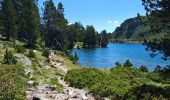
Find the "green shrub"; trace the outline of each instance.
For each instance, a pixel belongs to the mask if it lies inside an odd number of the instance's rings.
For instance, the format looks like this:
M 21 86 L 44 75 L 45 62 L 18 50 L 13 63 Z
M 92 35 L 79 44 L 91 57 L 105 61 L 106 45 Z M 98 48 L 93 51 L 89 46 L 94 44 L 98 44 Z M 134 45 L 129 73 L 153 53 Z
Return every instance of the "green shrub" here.
M 143 72 L 148 72 L 148 71 L 147 67 L 142 65 L 139 69 Z
M 16 45 L 15 48 L 15 49 L 17 52 L 18 53 L 25 53 L 26 52 L 26 48 L 24 46 L 20 45 Z
M 76 69 L 69 71 L 68 72 L 65 78 L 66 81 L 70 83 L 71 86 L 79 88 L 86 88 L 86 87 L 88 88 L 92 86 L 93 84 L 97 83 L 101 80 L 104 75 L 102 72 L 94 68 L 84 68 L 82 69 Z
M 17 62 L 13 55 L 11 51 L 7 51 L 9 50 L 7 48 L 4 55 L 4 58 L 3 63 L 6 64 L 15 64 Z
M 47 63 L 50 63 L 50 59 L 48 57 L 46 60 Z
M 55 89 L 59 91 L 60 91 L 64 88 L 63 87 L 60 83 L 59 85 L 58 79 L 50 79 L 50 84 L 55 86 Z
M 88 89 L 91 93 L 95 94 L 96 97 L 100 98 L 104 97 L 108 97 L 114 99 L 128 99 L 124 97 L 132 90 L 138 86 L 139 86 L 145 83 L 146 82 L 148 82 L 148 80 L 146 77 L 146 75 L 139 70 L 135 68 L 131 67 L 115 67 L 110 70 L 112 71 L 108 73 L 108 72 L 101 71 L 97 69 L 93 68 L 89 68 L 75 69 L 68 71 L 67 75 L 66 73 L 65 81 L 69 83 L 72 86 L 78 88 L 83 88 Z M 130 95 L 131 98 L 134 95 Z
M 35 54 L 33 50 L 29 50 L 29 52 L 28 56 L 32 58 L 35 58 Z
M 0 100 L 25 100 L 26 98 L 26 90 L 24 89 L 24 85 L 25 85 L 27 81 L 27 77 L 25 75 L 24 67 L 22 65 L 18 64 L 14 65 L 1 65 L 0 68 Z
M 123 66 L 126 67 L 132 67 L 134 65 L 130 62 L 129 58 L 128 61 L 127 59 Z
M 170 97 L 170 86 L 157 86 L 149 84 L 144 84 L 140 86 L 139 86 L 135 88 L 134 88 L 132 92 L 133 92 L 133 95 L 135 95 L 137 99 L 141 98 L 139 99 L 150 100 L 168 100 Z
M 117 61 L 115 64 L 117 67 L 121 67 L 122 66 L 120 62 Z
M 44 56 L 48 58 L 50 54 L 50 50 L 49 49 L 45 49 L 42 54 Z

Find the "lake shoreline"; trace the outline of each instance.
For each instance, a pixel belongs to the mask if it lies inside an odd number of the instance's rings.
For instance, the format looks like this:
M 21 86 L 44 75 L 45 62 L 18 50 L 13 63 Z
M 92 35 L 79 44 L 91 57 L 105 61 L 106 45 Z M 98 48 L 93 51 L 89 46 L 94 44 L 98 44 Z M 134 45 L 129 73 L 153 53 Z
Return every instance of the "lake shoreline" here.
M 136 68 L 138 68 L 143 65 L 148 67 L 151 71 L 158 65 L 162 66 L 166 66 L 166 65 L 170 64 L 170 61 L 165 61 L 162 59 L 160 58 L 162 57 L 161 54 L 157 56 L 154 58 L 153 59 L 150 55 L 151 52 L 144 49 L 147 47 L 142 44 L 138 43 L 109 43 L 108 47 L 106 48 L 100 48 L 88 49 L 84 48 L 78 49 L 73 49 L 71 50 L 71 54 L 74 55 L 75 53 L 76 52 L 79 58 L 79 60 L 77 64 L 81 66 L 86 66 L 91 67 L 91 66 L 95 68 L 102 69 L 109 69 L 115 66 L 115 62 L 119 61 L 122 64 L 127 60 L 129 59 L 133 64 Z M 94 58 L 96 59 L 91 59 Z

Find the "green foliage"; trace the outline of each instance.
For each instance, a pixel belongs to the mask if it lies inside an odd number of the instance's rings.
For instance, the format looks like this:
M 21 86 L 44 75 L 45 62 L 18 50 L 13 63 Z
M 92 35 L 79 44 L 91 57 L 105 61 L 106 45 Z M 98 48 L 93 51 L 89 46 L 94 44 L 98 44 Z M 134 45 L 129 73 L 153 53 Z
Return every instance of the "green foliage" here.
M 140 70 L 130 67 L 115 67 L 111 69 L 111 72 L 107 73 L 94 68 L 90 68 L 74 69 L 69 71 L 66 76 L 65 79 L 70 85 L 79 88 L 85 88 L 89 90 L 89 92 L 90 92 L 96 95 L 96 97 L 100 98 L 104 97 L 108 97 L 114 99 L 128 99 L 125 97 L 129 92 L 130 91 L 138 86 L 142 85 L 144 83 L 148 82 L 148 78 L 147 80 L 145 73 L 144 75 Z M 132 94 L 131 97 L 133 96 Z
M 25 85 L 27 81 L 27 77 L 25 76 L 25 72 L 23 67 L 21 66 L 23 65 L 17 64 L 15 65 L 1 65 L 0 68 L 0 87 L 1 85 L 0 90 L 0 99 L 3 100 L 25 100 L 26 98 L 26 91 L 23 86 Z
M 16 13 L 13 2 L 12 0 L 4 0 L 2 1 L 1 1 L 2 17 L 4 24 L 3 23 L 4 27 L 4 33 L 3 35 L 7 37 L 8 40 L 15 39 L 17 35 L 17 31 L 16 20 Z
M 26 42 L 28 47 L 34 47 L 37 43 L 39 39 L 40 33 L 40 20 L 39 11 L 38 7 L 36 3 L 36 0 L 23 0 L 22 3 L 24 6 L 19 8 L 23 9 L 22 10 L 22 13 L 23 23 L 20 24 L 24 25 L 22 27 L 22 33 L 20 34 L 23 40 L 24 39 Z
M 148 24 L 149 22 L 146 17 L 147 16 L 139 16 L 138 14 L 138 17 L 130 18 L 124 21 L 120 26 L 121 27 L 117 27 L 114 32 L 113 31 L 112 38 L 109 40 L 112 40 L 116 42 L 130 42 L 134 43 L 135 41 L 142 42 L 146 39 L 149 40 L 153 39 L 154 37 L 158 37 L 158 38 L 162 36 L 161 33 L 162 29 L 160 28 L 155 29 L 155 32 L 151 34 L 152 30 Z
M 108 42 L 108 38 L 107 31 L 105 30 L 103 30 L 100 35 L 101 35 L 100 38 L 100 42 L 99 42 L 101 47 L 107 47 Z
M 170 23 L 170 8 L 169 10 L 170 5 L 170 1 L 168 0 L 142 0 L 142 4 L 144 5 L 145 9 L 147 12 L 147 17 L 149 21 L 149 25 L 153 31 L 154 33 L 156 29 L 157 31 L 157 28 L 161 29 L 164 31 L 160 34 L 164 37 L 159 38 L 155 38 L 149 41 L 147 39 L 145 42 L 146 46 L 147 44 L 148 49 L 154 52 L 157 51 L 161 51 L 159 52 L 164 54 L 163 59 L 168 60 L 166 59 L 170 58 L 170 28 L 169 21 Z
M 23 46 L 18 44 L 18 45 L 15 46 L 15 51 L 16 49 L 17 53 L 25 53 L 26 52 L 26 48 Z
M 57 9 L 55 6 L 53 2 L 53 0 L 47 0 L 47 2 L 46 0 L 44 4 L 43 21 L 43 28 L 45 35 L 45 44 L 46 46 L 51 48 L 54 49 L 58 50 L 63 51 L 68 49 L 69 43 L 67 36 L 67 21 L 64 17 L 64 8 L 61 2 L 59 3 Z
M 64 88 L 63 87 L 60 83 L 59 85 L 58 79 L 50 79 L 50 82 L 48 82 L 52 85 L 54 85 L 56 90 L 60 91 Z
M 94 84 L 99 82 L 102 77 L 103 76 L 104 76 L 102 72 L 94 68 L 93 69 L 91 68 L 87 69 L 89 68 L 85 68 L 81 69 L 74 69 L 68 72 L 68 73 L 65 78 L 66 81 L 70 83 L 70 87 L 71 86 L 79 88 L 90 88 L 90 86 L 92 86 Z
M 148 72 L 148 71 L 147 67 L 142 65 L 139 69 L 143 72 Z
M 33 50 L 29 50 L 29 52 L 28 56 L 32 58 L 35 58 L 35 52 Z
M 11 51 L 7 51 L 9 50 L 7 48 L 4 55 L 4 58 L 3 63 L 6 64 L 15 64 L 17 62 L 13 55 Z
M 144 84 L 142 85 L 137 87 L 132 90 L 134 91 L 132 91 L 136 97 L 136 99 L 140 99 L 138 98 L 148 100 L 154 100 L 152 99 L 157 100 L 162 100 L 170 98 L 170 86 L 162 86 L 164 87 L 147 84 Z
M 115 63 L 116 67 L 121 67 L 122 66 L 120 62 L 116 61 L 118 62 Z
M 78 58 L 76 51 L 73 57 L 71 54 L 69 57 L 72 62 L 73 60 L 73 64 L 76 64 L 79 59 L 79 56 Z
M 160 67 L 159 65 L 155 67 L 154 72 L 160 72 L 161 70 L 161 65 Z
M 126 67 L 132 67 L 134 65 L 130 62 L 129 58 L 128 61 L 127 59 L 123 66 Z
M 41 54 L 44 56 L 48 58 L 50 54 L 50 50 L 48 49 L 44 49 L 43 53 Z
M 85 31 L 84 36 L 83 42 L 84 48 L 95 48 L 96 46 L 96 32 L 93 26 L 87 26 Z

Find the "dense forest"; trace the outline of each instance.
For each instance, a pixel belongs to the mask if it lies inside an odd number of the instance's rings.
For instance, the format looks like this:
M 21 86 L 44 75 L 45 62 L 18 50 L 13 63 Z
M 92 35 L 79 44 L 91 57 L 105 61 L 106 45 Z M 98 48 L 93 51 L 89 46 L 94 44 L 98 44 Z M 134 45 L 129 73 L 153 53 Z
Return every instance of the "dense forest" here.
M 51 48 L 56 50 L 65 51 L 74 47 L 75 43 L 79 42 L 83 42 L 83 47 L 85 48 L 106 47 L 108 42 L 107 36 L 107 32 L 105 31 L 98 33 L 93 26 L 88 25 L 90 26 L 85 27 L 79 22 L 69 25 L 69 24 L 68 20 L 64 17 L 64 8 L 61 2 L 60 2 L 56 8 L 52 0 L 48 0 L 44 2 L 43 13 L 40 18 L 40 15 L 37 0 L 19 0 L 15 1 L 9 0 L 1 0 L 0 15 L 1 18 L 0 23 L 0 32 L 3 37 L 6 37 L 7 40 L 14 40 L 16 39 L 24 41 L 28 47 L 37 47 L 35 46 L 44 44 L 44 46 Z
M 112 35 L 112 39 L 109 40 L 113 41 L 117 40 L 118 41 L 125 41 L 123 42 L 130 41 L 136 41 L 141 42 L 145 40 L 143 39 L 147 39 L 150 40 L 154 38 L 159 38 L 163 35 L 159 33 L 163 32 L 162 31 L 162 29 L 160 28 L 155 29 L 153 33 L 153 31 L 149 24 L 148 18 L 145 16 L 140 16 L 138 13 L 138 16 L 133 18 L 130 18 L 124 21 L 121 25 L 119 25 L 121 26 L 116 28 Z

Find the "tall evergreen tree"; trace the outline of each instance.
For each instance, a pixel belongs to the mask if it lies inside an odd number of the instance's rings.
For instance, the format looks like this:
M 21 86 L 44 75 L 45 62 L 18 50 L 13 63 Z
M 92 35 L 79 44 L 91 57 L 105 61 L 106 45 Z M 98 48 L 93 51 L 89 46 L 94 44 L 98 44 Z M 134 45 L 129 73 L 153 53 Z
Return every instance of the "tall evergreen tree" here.
M 8 40 L 15 39 L 17 35 L 17 30 L 16 19 L 16 15 L 15 11 L 16 13 L 15 8 L 13 2 L 13 0 L 3 0 L 2 2 L 1 0 L 2 17 L 4 24 L 3 23 L 4 27 L 4 37 L 5 35 Z
M 70 25 L 69 27 L 68 25 L 67 32 L 68 45 L 68 49 L 71 49 L 75 46 L 73 45 L 77 42 L 76 38 L 77 40 L 77 32 L 74 26 L 75 25 Z
M 57 9 L 57 24 L 56 24 L 58 32 L 57 35 L 57 40 L 59 44 L 57 47 L 59 47 L 56 49 L 64 51 L 68 49 L 68 46 L 70 41 L 68 39 L 68 34 L 66 30 L 67 30 L 67 23 L 68 23 L 64 16 L 64 8 L 61 2 L 59 2 Z
M 24 0 L 23 5 L 24 5 L 23 16 L 24 25 L 23 28 L 24 39 L 27 41 L 27 45 L 30 47 L 35 46 L 35 44 L 37 44 L 39 39 L 40 33 L 40 19 L 39 12 L 36 2 L 36 0 Z
M 48 0 L 44 2 L 44 6 L 43 19 L 43 26 L 42 24 L 45 36 L 45 45 L 48 47 L 55 48 L 55 44 L 57 44 L 56 41 L 55 37 L 56 37 L 55 31 L 56 29 L 57 13 L 56 7 L 55 6 L 53 2 L 53 0 Z
M 2 35 L 3 31 L 3 19 L 2 10 L 2 6 L 0 2 L 0 35 Z
M 76 31 L 76 41 L 81 42 L 83 41 L 83 37 L 85 30 L 84 26 L 79 22 L 77 22 L 73 24 L 74 27 Z
M 92 26 L 87 26 L 86 29 L 84 36 L 83 43 L 84 47 L 87 48 L 95 48 L 96 44 L 96 32 L 94 27 Z
M 44 4 L 45 8 L 44 6 L 43 21 L 43 27 L 45 31 L 45 42 L 46 46 L 50 47 L 50 48 L 59 50 L 63 51 L 67 49 L 68 47 L 67 30 L 67 21 L 64 17 L 64 9 L 62 3 L 59 3 L 57 9 L 54 5 L 53 0 L 47 0 Z
M 108 42 L 108 38 L 107 31 L 105 30 L 103 30 L 100 35 L 100 41 L 101 39 L 100 44 L 100 46 L 103 47 L 107 47 Z

